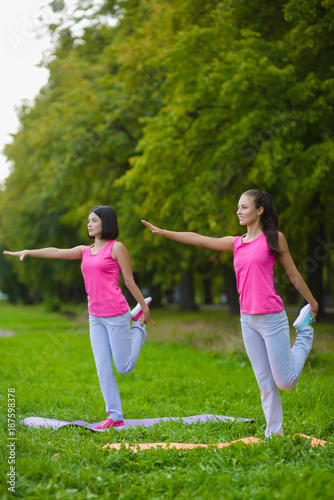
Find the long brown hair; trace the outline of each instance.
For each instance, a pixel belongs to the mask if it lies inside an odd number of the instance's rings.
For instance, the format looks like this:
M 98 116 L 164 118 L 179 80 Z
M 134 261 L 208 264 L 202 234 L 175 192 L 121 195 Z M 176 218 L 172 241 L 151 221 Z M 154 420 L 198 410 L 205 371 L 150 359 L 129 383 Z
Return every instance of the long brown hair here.
M 262 224 L 264 234 L 265 234 L 268 246 L 273 253 L 277 256 L 281 255 L 284 252 L 279 248 L 278 239 L 278 232 L 279 222 L 277 214 L 272 198 L 270 194 L 260 190 L 252 189 L 247 191 L 243 194 L 253 199 L 256 209 L 263 207 L 263 212 L 260 217 L 260 221 Z

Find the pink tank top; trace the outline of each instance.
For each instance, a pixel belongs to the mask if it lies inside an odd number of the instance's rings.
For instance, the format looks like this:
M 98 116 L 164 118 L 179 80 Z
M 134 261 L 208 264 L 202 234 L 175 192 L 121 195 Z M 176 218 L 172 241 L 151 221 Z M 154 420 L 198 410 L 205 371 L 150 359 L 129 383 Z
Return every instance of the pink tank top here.
M 84 279 L 86 292 L 88 297 L 88 310 L 91 315 L 102 317 L 109 317 L 124 314 L 129 310 L 129 306 L 119 287 L 120 267 L 117 261 L 111 257 L 111 249 L 116 240 L 110 240 L 104 248 L 96 254 L 91 254 L 91 249 L 93 245 L 84 249 L 82 253 L 82 261 L 81 268 Z
M 234 250 L 234 265 L 237 283 L 237 287 L 240 297 L 240 311 L 244 314 L 263 314 L 280 312 L 284 310 L 284 305 L 282 299 L 276 293 L 274 286 L 274 268 L 276 257 L 270 250 L 267 244 L 266 238 L 264 232 L 252 242 L 242 242 L 242 237 L 236 237 L 233 242 Z

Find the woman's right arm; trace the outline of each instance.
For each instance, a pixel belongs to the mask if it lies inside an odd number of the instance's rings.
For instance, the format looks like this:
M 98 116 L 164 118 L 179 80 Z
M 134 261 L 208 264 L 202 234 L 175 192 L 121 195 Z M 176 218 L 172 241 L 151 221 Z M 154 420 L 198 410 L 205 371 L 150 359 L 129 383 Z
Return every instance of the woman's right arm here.
M 86 245 L 80 245 L 70 249 L 61 249 L 53 247 L 43 248 L 41 249 L 25 250 L 14 252 L 12 252 L 5 250 L 2 253 L 6 255 L 19 257 L 22 262 L 25 257 L 48 258 L 57 259 L 74 260 L 82 258 L 82 252 Z
M 233 241 L 235 237 L 231 236 L 228 236 L 220 238 L 216 238 L 204 236 L 197 233 L 189 232 L 177 232 L 161 229 L 155 226 L 144 220 L 140 221 L 150 229 L 152 233 L 161 236 L 183 243 L 198 246 L 200 246 L 214 250 L 221 251 L 228 251 L 233 252 Z

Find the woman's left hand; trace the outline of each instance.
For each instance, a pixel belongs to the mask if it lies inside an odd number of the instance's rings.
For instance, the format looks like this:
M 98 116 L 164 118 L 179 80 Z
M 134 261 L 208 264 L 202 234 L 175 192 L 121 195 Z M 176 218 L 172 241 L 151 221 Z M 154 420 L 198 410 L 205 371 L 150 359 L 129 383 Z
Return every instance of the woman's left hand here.
M 310 312 L 313 320 L 313 323 L 317 322 L 316 321 L 316 317 L 318 313 L 318 305 L 317 303 L 313 305 L 312 304 Z
M 139 319 L 142 327 L 145 323 L 145 326 L 148 322 L 152 322 L 154 326 L 155 324 L 151 318 L 150 317 L 150 312 L 148 307 L 147 310 L 148 311 L 143 311 L 143 313 Z

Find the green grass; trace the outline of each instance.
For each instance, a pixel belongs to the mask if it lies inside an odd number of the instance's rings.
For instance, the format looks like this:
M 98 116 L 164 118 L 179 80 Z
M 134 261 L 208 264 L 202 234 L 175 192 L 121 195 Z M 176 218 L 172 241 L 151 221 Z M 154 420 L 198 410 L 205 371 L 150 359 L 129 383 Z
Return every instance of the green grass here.
M 161 450 L 141 451 L 135 454 L 130 450 L 101 450 L 103 445 L 114 442 L 165 442 L 210 443 L 225 442 L 248 436 L 263 438 L 265 426 L 257 385 L 242 344 L 238 319 L 229 317 L 225 311 L 205 311 L 183 314 L 175 310 L 156 310 L 151 313 L 158 326 L 149 326 L 148 339 L 133 373 L 125 376 L 116 374 L 122 399 L 125 418 L 178 417 L 209 413 L 256 418 L 256 423 L 231 422 L 184 425 L 181 421 L 164 423 L 148 428 L 143 427 L 97 434 L 79 428 L 51 429 L 34 429 L 20 425 L 19 421 L 28 416 L 40 416 L 68 420 L 82 419 L 91 422 L 105 418 L 104 406 L 89 341 L 87 321 L 84 316 L 71 321 L 37 307 L 10 306 L 0 302 L 0 330 L 14 332 L 14 336 L 0 337 L 1 375 L 1 472 L 0 499 L 14 498 L 31 499 L 175 499 L 302 499 L 333 499 L 334 446 L 311 448 L 307 441 L 276 437 L 268 442 L 257 445 L 237 444 L 225 449 Z M 287 437 L 299 432 L 334 442 L 334 344 L 333 323 L 317 324 L 314 346 L 298 385 L 293 390 L 281 392 L 284 412 L 284 432 Z M 16 494 L 7 491 L 8 456 L 7 393 L 12 386 L 16 391 Z

